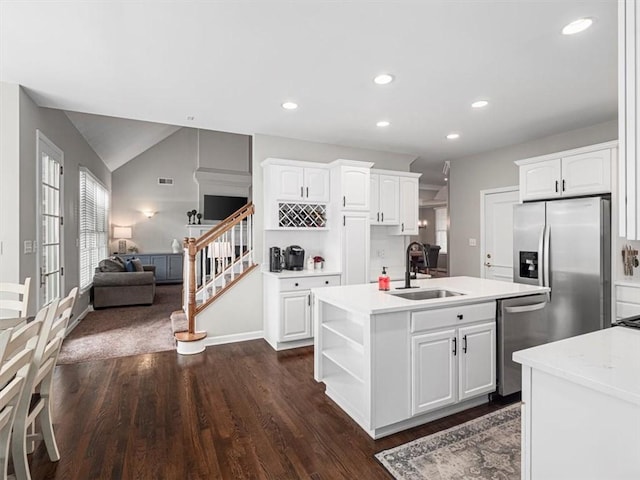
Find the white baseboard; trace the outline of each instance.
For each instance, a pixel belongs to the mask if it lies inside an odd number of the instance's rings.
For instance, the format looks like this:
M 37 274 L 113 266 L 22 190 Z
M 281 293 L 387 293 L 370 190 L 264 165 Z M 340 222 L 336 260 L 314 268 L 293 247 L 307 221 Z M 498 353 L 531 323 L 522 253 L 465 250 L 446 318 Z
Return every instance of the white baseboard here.
M 82 319 L 84 319 L 89 312 L 93 311 L 93 307 L 90 303 L 85 310 L 78 315 L 72 323 L 68 325 L 65 333 L 65 337 L 69 335 L 74 328 L 80 323 Z
M 211 346 L 232 343 L 251 340 L 260 339 L 264 338 L 263 329 L 258 331 L 248 332 L 236 334 L 227 335 L 212 337 L 208 337 L 204 340 L 206 346 Z

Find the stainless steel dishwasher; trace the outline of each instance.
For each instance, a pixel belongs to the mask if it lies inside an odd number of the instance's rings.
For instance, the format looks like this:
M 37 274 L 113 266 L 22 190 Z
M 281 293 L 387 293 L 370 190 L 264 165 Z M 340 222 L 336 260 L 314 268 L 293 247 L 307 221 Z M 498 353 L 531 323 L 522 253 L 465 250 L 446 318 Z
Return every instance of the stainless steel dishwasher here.
M 497 310 L 497 358 L 498 392 L 502 397 L 521 391 L 521 366 L 512 360 L 513 352 L 549 342 L 549 318 L 547 306 L 548 302 L 548 297 L 546 293 L 520 297 L 511 298 L 498 301 Z

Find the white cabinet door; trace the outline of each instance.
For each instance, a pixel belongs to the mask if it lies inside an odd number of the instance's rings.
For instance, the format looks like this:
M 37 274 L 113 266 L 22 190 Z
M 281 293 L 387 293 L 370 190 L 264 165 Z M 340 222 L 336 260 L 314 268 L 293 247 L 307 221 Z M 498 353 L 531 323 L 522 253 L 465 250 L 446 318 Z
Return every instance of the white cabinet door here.
M 328 169 L 322 168 L 314 168 L 304 167 L 304 199 L 309 201 L 318 202 L 328 202 L 330 197 L 330 183 L 329 178 L 330 174 Z
M 342 238 L 342 272 L 344 285 L 361 284 L 368 283 L 369 240 L 370 236 L 369 225 L 369 213 L 365 212 L 359 213 L 347 213 L 343 213 Z
M 379 174 L 370 174 L 370 214 L 369 216 L 371 225 L 376 225 L 380 224 L 380 201 Z
M 481 394 L 492 392 L 496 389 L 496 322 L 488 322 L 483 324 L 458 328 L 459 350 L 459 400 L 475 397 Z
M 413 336 L 411 348 L 412 364 L 411 363 L 412 400 L 411 411 L 412 415 L 420 414 L 455 403 L 457 399 L 456 384 L 456 357 L 454 351 L 456 347 L 456 333 L 454 328 L 431 333 Z
M 370 207 L 370 172 L 369 168 L 347 166 L 343 166 L 340 173 L 341 179 L 341 204 L 343 210 L 364 211 L 368 211 Z
M 390 225 L 395 225 L 399 224 L 399 186 L 400 182 L 399 177 L 388 175 L 379 175 L 379 200 L 380 222 L 381 224 Z
M 419 203 L 418 178 L 399 177 L 399 226 L 395 234 L 404 235 L 418 235 L 418 219 Z
M 310 291 L 302 292 L 280 293 L 281 309 L 281 316 L 279 341 L 290 341 L 304 339 L 312 337 L 312 332 L 310 316 Z
M 274 165 L 271 166 L 273 173 L 272 177 L 277 184 L 273 186 L 275 189 L 275 200 L 292 200 L 299 201 L 303 200 L 303 195 L 304 171 L 302 167 L 283 165 Z
M 611 149 L 606 149 L 592 152 L 564 157 L 561 159 L 562 177 L 562 196 L 570 196 L 603 193 L 607 193 L 611 192 Z
M 529 200 L 561 197 L 561 161 L 559 158 L 540 162 L 523 165 L 521 165 L 519 170 L 521 195 L 523 200 Z

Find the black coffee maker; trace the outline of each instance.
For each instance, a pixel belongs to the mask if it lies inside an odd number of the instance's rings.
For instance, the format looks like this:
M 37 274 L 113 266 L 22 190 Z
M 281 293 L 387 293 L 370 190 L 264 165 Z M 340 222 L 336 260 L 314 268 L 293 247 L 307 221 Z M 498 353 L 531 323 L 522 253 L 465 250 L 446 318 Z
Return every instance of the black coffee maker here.
M 281 249 L 278 247 L 270 247 L 269 252 L 269 272 L 282 272 L 282 258 Z
M 303 270 L 304 266 L 304 257 L 305 253 L 304 249 L 299 246 L 292 245 L 287 247 L 286 247 L 284 256 L 285 264 L 285 269 L 290 270 L 298 271 Z

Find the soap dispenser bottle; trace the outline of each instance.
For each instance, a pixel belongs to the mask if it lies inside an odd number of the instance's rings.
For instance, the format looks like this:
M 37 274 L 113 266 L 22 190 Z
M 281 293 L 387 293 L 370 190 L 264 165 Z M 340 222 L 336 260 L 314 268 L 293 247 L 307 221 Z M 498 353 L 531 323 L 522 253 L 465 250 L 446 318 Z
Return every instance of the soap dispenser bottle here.
M 390 290 L 390 281 L 389 277 L 386 272 L 386 267 L 383 266 L 381 275 L 379 276 L 378 281 L 378 286 L 379 290 L 383 291 L 387 291 Z

